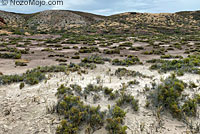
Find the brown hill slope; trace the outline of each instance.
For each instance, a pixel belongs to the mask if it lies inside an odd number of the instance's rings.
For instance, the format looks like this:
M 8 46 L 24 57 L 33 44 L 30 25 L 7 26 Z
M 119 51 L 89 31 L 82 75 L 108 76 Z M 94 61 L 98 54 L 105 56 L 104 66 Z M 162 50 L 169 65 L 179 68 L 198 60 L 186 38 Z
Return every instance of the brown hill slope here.
M 49 10 L 45 11 L 32 14 L 24 14 L 14 13 L 10 12 L 0 11 L 0 17 L 4 18 L 4 19 L 8 24 L 10 26 L 15 26 L 28 27 L 34 29 L 43 29 L 62 28 L 75 26 L 79 26 L 88 25 L 92 23 L 103 19 L 105 17 L 101 16 L 87 13 L 82 12 L 78 12 L 65 10 Z
M 3 18 L 0 17 L 0 27 L 4 26 L 6 24 Z
M 154 32 L 168 33 L 172 33 L 176 32 L 183 33 L 192 32 L 200 30 L 200 11 L 197 11 L 193 12 L 189 12 L 186 14 L 180 13 L 182 12 L 176 13 L 159 13 L 155 14 L 149 13 L 141 13 L 131 12 L 114 15 L 110 16 L 106 21 L 102 22 L 99 24 L 94 26 L 94 27 L 98 26 L 105 30 L 109 31 L 114 30 L 116 34 L 117 33 L 121 31 L 128 32 L 139 32 L 143 33 L 147 32 L 156 33 Z
M 0 17 L 2 17 L 8 25 L 8 26 L 26 28 L 37 31 L 50 30 L 58 30 L 65 29 L 78 30 L 84 32 L 85 28 L 87 32 L 110 33 L 137 33 L 144 34 L 149 33 L 147 34 L 158 33 L 187 33 L 196 32 L 200 30 L 200 11 L 192 11 L 172 13 L 159 13 L 155 14 L 149 13 L 143 13 L 131 12 L 118 14 L 106 17 L 107 16 L 102 16 L 89 13 L 75 11 L 63 10 L 49 10 L 45 11 L 32 14 L 23 14 L 0 11 Z M 73 28 L 85 27 L 80 29 L 75 29 Z

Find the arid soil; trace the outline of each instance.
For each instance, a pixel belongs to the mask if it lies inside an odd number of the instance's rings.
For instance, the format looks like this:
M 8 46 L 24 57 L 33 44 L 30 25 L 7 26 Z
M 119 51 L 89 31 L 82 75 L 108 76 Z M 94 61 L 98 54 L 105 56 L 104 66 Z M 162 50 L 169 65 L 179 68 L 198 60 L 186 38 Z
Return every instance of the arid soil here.
M 151 87 L 153 81 L 157 84 L 161 83 L 161 79 L 167 78 L 172 72 L 160 73 L 158 71 L 149 69 L 151 65 L 150 63 L 146 63 L 147 60 L 156 59 L 160 59 L 160 55 L 153 54 L 151 55 L 144 55 L 142 52 L 154 50 L 154 48 L 147 43 L 138 41 L 133 43 L 133 47 L 144 47 L 144 50 L 139 51 L 129 50 L 127 48 L 121 49 L 120 54 L 111 54 L 111 55 L 100 53 L 99 54 L 104 57 L 112 60 L 116 58 L 123 59 L 128 55 L 135 55 L 145 64 L 129 66 L 114 66 L 109 62 L 106 61 L 104 65 L 97 64 L 97 68 L 93 70 L 87 70 L 88 74 L 79 74 L 76 72 L 70 72 L 69 74 L 63 73 L 46 73 L 48 80 L 44 80 L 38 84 L 33 86 L 27 85 L 22 89 L 19 88 L 20 83 L 16 83 L 8 85 L 0 85 L 0 134 L 55 134 L 57 126 L 60 124 L 61 118 L 54 112 L 51 111 L 56 105 L 58 100 L 56 94 L 58 88 L 63 84 L 68 87 L 71 84 L 77 84 L 84 88 L 89 84 L 93 84 L 100 85 L 118 90 L 125 84 L 131 81 L 137 80 L 140 84 L 129 86 L 127 89 L 128 93 L 132 95 L 139 100 L 139 111 L 135 112 L 129 107 L 123 108 L 127 113 L 123 124 L 128 126 L 127 133 L 130 134 L 186 134 L 190 133 L 188 126 L 184 122 L 172 117 L 172 115 L 166 110 L 160 113 L 157 108 L 153 107 L 146 108 L 147 94 L 145 90 L 146 86 Z M 9 36 L 2 36 L 0 43 L 9 43 L 9 37 L 14 38 L 24 38 L 17 43 L 24 45 L 25 41 L 29 40 L 28 44 L 26 48 L 30 49 L 28 54 L 23 54 L 21 58 L 28 61 L 27 66 L 16 66 L 15 63 L 16 59 L 0 59 L 0 73 L 7 75 L 21 74 L 39 66 L 48 66 L 61 64 L 62 63 L 55 60 L 57 59 L 68 59 L 65 64 L 82 62 L 80 60 L 93 54 L 89 53 L 79 53 L 80 59 L 72 59 L 71 57 L 83 46 L 88 46 L 90 45 L 76 44 L 62 44 L 62 47 L 72 47 L 69 49 L 56 50 L 58 49 L 47 45 L 52 45 L 52 43 L 44 43 L 48 39 L 55 39 L 61 37 L 58 35 L 39 35 L 29 36 L 11 35 Z M 199 86 L 191 90 L 187 88 L 184 92 L 191 96 L 195 94 L 199 94 L 200 75 L 185 73 L 184 76 L 176 76 L 178 78 L 186 83 L 193 82 Z M 114 105 L 116 101 L 111 101 L 106 98 L 103 93 L 99 93 L 100 99 L 94 103 L 92 95 L 86 100 L 82 100 L 86 104 L 93 106 L 97 106 L 100 105 L 102 111 L 107 110 L 108 105 Z M 133 71 L 137 71 L 148 77 L 147 78 L 137 77 L 122 77 L 120 78 L 115 75 L 115 71 L 119 68 L 125 68 Z M 180 55 L 184 57 L 188 57 L 185 53 L 186 46 L 181 50 L 176 49 L 167 51 L 165 54 L 176 55 Z M 192 126 L 200 123 L 199 117 L 200 111 L 198 106 L 197 113 L 197 118 L 192 117 L 188 119 L 192 121 Z M 103 126 L 101 129 L 94 132 L 94 134 L 106 134 L 107 132 Z M 118 46 L 122 43 L 115 43 L 112 45 L 105 48 L 110 49 L 114 47 Z M 161 46 L 163 48 L 169 47 L 172 43 L 167 43 Z M 64 55 L 64 57 L 51 57 L 48 55 Z M 48 48 L 54 49 L 52 51 L 41 51 Z M 79 133 L 85 134 L 84 127 Z M 106 49 L 98 46 L 101 52 Z M 187 43 L 193 46 L 194 42 Z M 74 46 L 78 46 L 78 49 L 72 48 Z M 6 47 L 14 47 L 10 44 Z M 100 78 L 100 82 L 97 82 L 97 78 Z M 54 46 L 57 43 L 53 43 Z
M 76 73 L 72 73 L 68 76 L 63 73 L 58 73 L 48 74 L 50 79 L 46 83 L 45 81 L 35 86 L 27 86 L 23 89 L 19 89 L 19 83 L 0 87 L 0 107 L 2 111 L 0 115 L 0 133 L 13 134 L 26 134 L 30 133 L 35 134 L 54 134 L 57 126 L 59 123 L 59 117 L 55 114 L 48 113 L 48 109 L 50 109 L 57 103 L 57 99 L 55 95 L 58 87 L 62 84 L 68 85 L 76 83 L 84 87 L 90 84 L 97 84 L 96 76 L 100 76 L 102 78 L 101 85 L 109 87 L 118 90 L 122 86 L 121 84 L 127 82 L 131 80 L 137 79 L 140 83 L 139 85 L 127 88 L 129 89 L 127 90 L 139 100 L 140 110 L 136 113 L 131 110 L 130 108 L 126 108 L 127 114 L 125 121 L 125 123 L 128 127 L 127 133 L 130 134 L 134 133 L 137 134 L 141 133 L 140 129 L 144 129 L 142 133 L 146 133 L 179 134 L 187 132 L 187 128 L 185 124 L 172 118 L 169 113 L 164 113 L 159 120 L 156 114 L 156 109 L 145 109 L 145 102 L 146 98 L 144 88 L 147 83 L 148 86 L 153 79 L 146 78 L 145 79 L 136 77 L 137 78 L 128 77 L 121 80 L 115 76 L 110 75 L 115 71 L 117 67 L 113 67 L 108 64 L 98 66 L 95 70 L 91 71 L 87 74 L 81 76 Z M 170 74 L 161 75 L 154 71 L 150 71 L 147 66 L 138 65 L 136 66 L 126 68 L 128 69 L 138 71 L 144 74 L 149 76 L 153 76 L 153 78 L 156 82 L 159 82 L 161 77 L 165 77 Z M 84 103 L 96 106 L 101 105 L 102 110 L 106 110 L 107 106 L 115 103 L 111 101 L 107 101 L 101 94 L 102 98 L 98 102 L 94 103 L 91 97 Z M 179 78 L 187 82 L 192 79 L 195 82 L 200 79 L 199 75 L 191 75 L 187 74 Z M 102 128 L 94 133 L 99 134 L 106 133 L 105 129 Z M 112 71 L 108 74 L 105 73 L 110 67 Z M 162 127 L 159 127 L 158 120 L 162 123 Z

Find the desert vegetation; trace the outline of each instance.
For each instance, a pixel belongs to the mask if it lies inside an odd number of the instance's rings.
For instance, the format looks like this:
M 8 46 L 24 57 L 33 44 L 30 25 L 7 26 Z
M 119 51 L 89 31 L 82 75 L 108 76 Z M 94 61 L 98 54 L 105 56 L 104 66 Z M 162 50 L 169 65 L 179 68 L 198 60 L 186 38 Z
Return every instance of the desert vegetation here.
M 0 133 L 22 133 L 77 134 L 81 133 L 90 134 L 153 134 L 164 133 L 168 134 L 177 133 L 198 134 L 200 129 L 199 115 L 200 107 L 200 40 L 198 12 L 183 12 L 172 14 L 127 13 L 105 17 L 68 11 L 55 11 L 57 14 L 61 14 L 66 21 L 61 21 L 58 17 L 56 22 L 57 26 L 51 25 L 52 21 L 48 21 L 48 25 L 44 22 L 39 20 L 39 14 L 34 20 L 35 13 L 31 16 L 25 15 L 26 22 L 22 25 L 27 27 L 25 28 L 20 25 L 24 17 L 16 13 L 14 18 L 19 17 L 15 22 L 18 27 L 14 28 L 10 25 L 7 19 L 8 24 L 0 29 L 9 32 L 6 34 L 0 34 L 0 106 L 3 110 L 0 114 Z M 71 19 L 65 19 L 66 12 L 68 17 L 76 15 L 72 25 Z M 54 15 L 54 11 L 49 11 L 45 14 Z M 8 14 L 1 11 L 0 16 Z M 13 14 L 9 13 L 11 19 Z M 46 18 L 43 15 L 42 20 Z

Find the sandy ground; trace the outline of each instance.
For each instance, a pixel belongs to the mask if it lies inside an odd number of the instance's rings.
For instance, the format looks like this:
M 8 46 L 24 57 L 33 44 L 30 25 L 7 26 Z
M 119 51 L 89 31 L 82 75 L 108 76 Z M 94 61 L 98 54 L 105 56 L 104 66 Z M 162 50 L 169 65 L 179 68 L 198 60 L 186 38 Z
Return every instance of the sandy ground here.
M 147 109 L 145 107 L 147 94 L 144 89 L 145 85 L 150 86 L 153 81 L 159 83 L 161 78 L 165 78 L 170 75 L 170 73 L 164 74 L 160 74 L 156 71 L 149 70 L 150 65 L 145 63 L 144 65 L 137 65 L 128 67 L 124 67 L 130 70 L 138 71 L 143 74 L 148 76 L 152 76 L 152 78 L 126 77 L 119 78 L 114 75 L 115 70 L 122 67 L 116 66 L 112 66 L 109 62 L 104 65 L 98 65 L 96 69 L 88 72 L 90 73 L 80 75 L 76 73 L 71 73 L 67 75 L 63 73 L 59 73 L 47 74 L 50 79 L 46 82 L 44 81 L 37 85 L 33 86 L 26 85 L 23 89 L 19 90 L 19 83 L 4 86 L 0 86 L 0 134 L 55 134 L 56 128 L 59 125 L 60 121 L 59 117 L 55 114 L 49 113 L 49 109 L 56 105 L 57 101 L 57 97 L 55 95 L 58 87 L 62 84 L 68 86 L 71 84 L 78 84 L 84 88 L 89 84 L 97 84 L 97 77 L 101 78 L 100 86 L 101 85 L 118 90 L 122 87 L 122 83 L 126 83 L 130 81 L 136 80 L 141 83 L 127 88 L 128 93 L 132 94 L 135 98 L 139 99 L 139 111 L 135 112 L 129 107 L 124 107 L 124 109 L 127 113 L 124 123 L 128 126 L 127 134 L 188 134 L 188 128 L 184 123 L 173 118 L 171 116 L 167 111 L 161 114 L 161 118 L 158 118 L 157 111 L 158 109 L 151 107 Z M 30 48 L 30 54 L 23 54 L 22 59 L 26 59 L 29 60 L 28 66 L 22 67 L 15 67 L 15 60 L 9 59 L 0 59 L 0 72 L 6 75 L 11 74 L 21 74 L 25 72 L 29 69 L 35 68 L 39 66 L 56 65 L 60 64 L 55 60 L 61 57 L 47 57 L 51 54 L 63 54 L 68 61 L 66 63 L 74 62 L 75 63 L 79 63 L 81 59 L 77 60 L 70 59 L 78 50 L 74 49 L 66 50 L 56 50 L 53 52 L 41 52 L 42 49 L 49 48 L 44 43 L 46 39 L 54 39 L 62 36 L 56 35 L 39 35 L 29 36 L 12 35 L 8 36 L 2 36 L 0 43 L 9 43 L 9 37 L 14 38 L 19 38 L 21 37 L 27 40 L 31 38 L 31 42 L 27 48 Z M 129 55 L 129 54 L 138 56 L 142 62 L 153 59 L 159 59 L 161 55 L 145 55 L 141 54 L 142 51 L 121 50 L 121 54 L 111 55 L 101 54 L 105 57 L 113 59 L 117 58 L 124 59 L 125 55 Z M 102 110 L 107 110 L 108 105 L 114 105 L 115 101 L 108 101 L 106 97 L 101 93 L 99 93 L 101 99 L 94 103 L 91 95 L 84 103 L 94 106 L 100 105 Z M 200 75 L 186 74 L 183 77 L 177 77 L 187 83 L 191 81 L 195 82 L 198 85 L 200 85 Z M 188 56 L 184 54 L 184 50 L 176 50 L 174 51 L 169 51 L 165 54 Z M 140 42 L 136 42 L 132 45 L 136 47 L 141 46 L 146 46 L 144 51 L 153 49 L 148 47 L 148 43 Z M 186 89 L 185 92 L 191 96 L 195 93 L 200 93 L 199 89 Z M 95 134 L 105 134 L 108 132 L 103 128 L 95 132 Z M 198 118 L 190 118 L 196 123 L 200 123 L 199 116 L 198 114 Z M 80 54 L 81 58 L 86 57 L 92 54 Z M 118 46 L 120 43 L 114 43 L 111 47 Z M 169 44 L 164 44 L 163 47 L 169 46 Z M 68 46 L 70 44 L 61 44 L 64 46 Z M 85 45 L 75 44 L 80 47 Z M 79 133 L 84 134 L 84 130 Z M 18 44 L 24 44 L 23 41 Z M 108 48 L 99 48 L 101 50 Z M 194 44 L 192 41 L 190 45 Z M 107 70 L 111 69 L 110 72 Z
M 77 84 L 85 87 L 89 84 L 97 84 L 96 77 L 100 76 L 102 80 L 100 84 L 117 90 L 121 88 L 122 84 L 132 80 L 137 79 L 140 83 L 139 85 L 128 88 L 128 92 L 136 97 L 139 101 L 139 112 L 133 112 L 130 107 L 125 108 L 126 113 L 125 123 L 128 127 L 127 134 L 144 134 L 148 133 L 153 134 L 185 134 L 187 130 L 186 125 L 179 121 L 173 119 L 169 113 L 163 113 L 160 120 L 156 117 L 156 109 L 151 108 L 147 109 L 145 107 L 146 96 L 144 90 L 145 85 L 150 85 L 152 79 L 147 78 L 143 78 L 135 77 L 137 78 L 129 77 L 120 79 L 112 74 L 119 67 L 113 67 L 108 64 L 103 65 L 99 65 L 96 70 L 91 71 L 87 74 L 79 75 L 76 73 L 72 73 L 68 76 L 63 73 L 47 74 L 50 79 L 46 82 L 44 81 L 39 84 L 34 86 L 30 86 L 26 85 L 23 89 L 19 90 L 19 83 L 9 85 L 0 87 L 0 110 L 3 112 L 0 112 L 0 134 L 54 134 L 57 126 L 60 121 L 57 115 L 55 114 L 48 113 L 48 109 L 57 104 L 57 99 L 55 95 L 58 87 L 62 84 L 68 86 L 71 84 Z M 163 75 L 159 74 L 155 71 L 150 71 L 148 66 L 136 65 L 137 66 L 127 67 L 127 69 L 138 71 L 144 74 L 149 76 L 153 76 L 153 79 L 158 83 L 161 77 L 165 78 L 170 74 L 165 74 Z M 100 95 L 102 99 L 94 103 L 91 97 L 84 102 L 94 106 L 101 105 L 102 110 L 106 110 L 108 105 L 112 105 L 115 103 L 112 101 L 108 101 L 101 93 Z M 200 79 L 199 75 L 193 75 L 188 74 L 179 78 L 186 82 L 191 81 L 198 82 Z M 95 132 L 95 134 L 103 134 L 108 132 L 103 128 Z M 158 121 L 162 123 L 161 127 L 159 127 Z M 109 68 L 111 68 L 111 72 L 108 73 Z M 80 132 L 84 134 L 83 130 Z

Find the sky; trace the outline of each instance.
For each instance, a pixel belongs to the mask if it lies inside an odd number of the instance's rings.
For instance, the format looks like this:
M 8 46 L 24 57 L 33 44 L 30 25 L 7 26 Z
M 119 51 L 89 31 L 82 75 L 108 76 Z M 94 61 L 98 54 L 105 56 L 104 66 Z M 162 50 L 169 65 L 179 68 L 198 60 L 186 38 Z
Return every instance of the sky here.
M 171 13 L 181 11 L 191 11 L 200 10 L 200 0 L 63 0 L 63 5 L 53 5 L 43 6 L 45 5 L 40 6 L 36 5 L 37 6 L 32 6 L 28 5 L 24 6 L 20 5 L 10 5 L 11 1 L 15 1 L 13 0 L 4 0 L 0 0 L 0 10 L 1 10 L 20 13 L 33 13 L 46 10 L 71 10 L 87 12 L 102 15 L 107 15 L 105 16 L 126 12 L 139 12 L 160 13 Z M 8 5 L 2 5 L 2 1 L 5 3 Z M 51 0 L 43 0 L 46 1 L 46 2 Z M 22 0 L 25 1 L 30 1 L 28 0 Z M 21 1 L 19 0 L 15 0 L 16 1 Z

